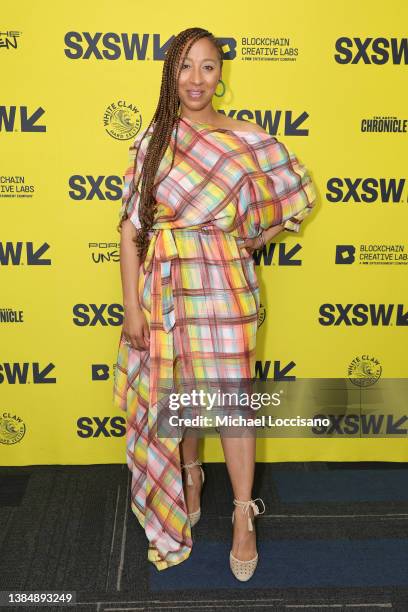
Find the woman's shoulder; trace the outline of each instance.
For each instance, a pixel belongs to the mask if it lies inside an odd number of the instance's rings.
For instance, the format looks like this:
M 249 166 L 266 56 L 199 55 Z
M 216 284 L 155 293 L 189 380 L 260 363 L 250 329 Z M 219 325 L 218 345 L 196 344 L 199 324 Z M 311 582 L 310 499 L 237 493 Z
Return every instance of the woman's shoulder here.
M 255 122 L 230 118 L 226 118 L 226 121 L 220 127 L 234 131 L 243 132 L 262 134 L 268 136 L 270 135 Z

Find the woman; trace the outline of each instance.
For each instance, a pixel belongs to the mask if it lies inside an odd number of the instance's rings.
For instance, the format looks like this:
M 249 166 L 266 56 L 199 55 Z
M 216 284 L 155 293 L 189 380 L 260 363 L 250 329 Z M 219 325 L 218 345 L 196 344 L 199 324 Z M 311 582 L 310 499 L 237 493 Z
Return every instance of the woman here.
M 182 562 L 189 556 L 192 547 L 191 528 L 200 519 L 200 497 L 204 474 L 198 455 L 198 437 L 158 436 L 160 388 L 167 380 L 170 389 L 185 378 L 250 379 L 254 374 L 257 323 L 260 299 L 252 252 L 283 230 L 299 232 L 300 224 L 312 208 L 315 192 L 306 168 L 276 139 L 255 124 L 228 118 L 215 111 L 211 101 L 222 75 L 222 50 L 212 33 L 200 28 L 190 28 L 176 35 L 166 54 L 159 102 L 151 124 L 137 136 L 130 149 L 130 165 L 126 172 L 120 221 L 121 241 L 121 274 L 123 290 L 124 320 L 119 346 L 114 385 L 114 403 L 127 413 L 127 463 L 132 474 L 131 507 L 149 539 L 148 559 L 160 570 Z M 253 518 L 262 511 L 251 497 L 255 462 L 255 438 L 224 436 L 222 445 L 234 494 L 233 537 L 230 564 L 233 574 L 241 581 L 248 580 L 254 572 L 258 559 Z

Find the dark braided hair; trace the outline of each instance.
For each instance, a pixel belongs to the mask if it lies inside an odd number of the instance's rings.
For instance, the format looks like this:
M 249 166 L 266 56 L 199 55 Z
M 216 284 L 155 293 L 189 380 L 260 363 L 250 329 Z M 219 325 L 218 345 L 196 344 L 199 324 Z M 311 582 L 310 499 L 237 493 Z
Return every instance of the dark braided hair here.
M 155 113 L 140 142 L 136 152 L 133 171 L 135 177 L 139 149 L 151 125 L 155 124 L 146 152 L 143 164 L 136 185 L 133 178 L 123 215 L 116 230 L 121 231 L 123 221 L 128 218 L 127 205 L 137 190 L 141 177 L 142 179 L 138 212 L 141 228 L 137 230 L 136 238 L 132 238 L 138 249 L 138 254 L 142 262 L 145 258 L 149 244 L 148 232 L 154 224 L 157 205 L 153 191 L 156 186 L 154 182 L 161 161 L 168 147 L 174 127 L 176 127 L 175 142 L 177 143 L 178 128 L 180 119 L 178 113 L 180 102 L 178 94 L 178 80 L 182 67 L 182 62 L 177 72 L 177 69 L 185 43 L 191 42 L 185 52 L 185 56 L 195 41 L 204 37 L 209 38 L 219 52 L 221 68 L 223 63 L 222 56 L 222 47 L 212 33 L 202 28 L 194 27 L 180 32 L 172 41 L 167 49 L 163 68 L 161 88 L 158 104 Z M 175 145 L 169 172 L 171 171 L 174 161 Z

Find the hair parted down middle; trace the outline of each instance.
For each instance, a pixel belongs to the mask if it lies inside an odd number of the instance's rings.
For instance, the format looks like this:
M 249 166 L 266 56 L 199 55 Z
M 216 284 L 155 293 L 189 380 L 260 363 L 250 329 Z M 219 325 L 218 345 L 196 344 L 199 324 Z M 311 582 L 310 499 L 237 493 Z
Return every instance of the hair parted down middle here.
M 219 52 L 221 68 L 223 63 L 222 56 L 222 47 L 212 33 L 202 28 L 194 27 L 180 32 L 172 41 L 167 50 L 164 62 L 159 100 L 156 110 L 139 144 L 134 161 L 133 176 L 136 177 L 136 168 L 139 150 L 143 140 L 149 132 L 150 125 L 155 124 L 147 148 L 142 167 L 139 172 L 137 183 L 132 179 L 124 211 L 116 230 L 121 231 L 123 221 L 128 218 L 127 209 L 128 204 L 138 188 L 141 179 L 140 197 L 138 211 L 141 228 L 137 230 L 134 240 L 141 262 L 145 259 L 149 243 L 149 237 L 148 233 L 154 225 L 157 206 L 153 191 L 156 186 L 154 182 L 161 161 L 168 147 L 174 127 L 176 127 L 175 136 L 175 143 L 169 173 L 173 166 L 176 147 L 179 122 L 179 110 L 180 102 L 178 94 L 178 80 L 182 65 L 180 61 L 182 52 L 185 45 L 190 42 L 185 51 L 185 57 L 193 44 L 199 39 L 206 37 L 210 39 Z

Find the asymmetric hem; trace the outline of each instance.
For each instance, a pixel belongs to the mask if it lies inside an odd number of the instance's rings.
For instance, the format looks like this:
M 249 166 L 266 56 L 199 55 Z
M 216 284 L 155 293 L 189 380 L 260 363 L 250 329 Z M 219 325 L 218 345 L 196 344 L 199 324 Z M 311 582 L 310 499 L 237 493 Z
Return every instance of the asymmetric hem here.
M 236 131 L 214 127 L 182 118 L 179 123 L 176 146 L 174 130 L 157 175 L 155 193 L 158 209 L 146 257 L 139 270 L 139 301 L 150 328 L 150 347 L 144 350 L 135 350 L 125 343 L 121 332 L 114 378 L 113 398 L 115 407 L 126 412 L 126 454 L 128 467 L 131 472 L 131 508 L 149 540 L 148 559 L 160 570 L 180 563 L 189 557 L 192 547 L 191 531 L 182 484 L 179 437 L 161 437 L 159 433 L 160 401 L 166 389 L 177 389 L 186 380 L 241 380 L 254 378 L 256 339 L 260 298 L 253 256 L 240 244 L 247 238 L 256 238 L 262 230 L 283 223 L 286 230 L 298 232 L 302 222 L 311 211 L 316 196 L 313 184 L 307 170 L 281 142 L 266 133 Z M 129 164 L 126 170 L 120 218 L 128 217 L 137 229 L 141 227 L 138 212 L 140 194 L 137 190 L 127 204 L 131 181 L 137 182 L 153 127 L 138 134 L 130 148 Z M 135 173 L 133 167 L 137 147 L 141 140 Z M 174 148 L 175 154 L 173 168 L 168 172 Z

